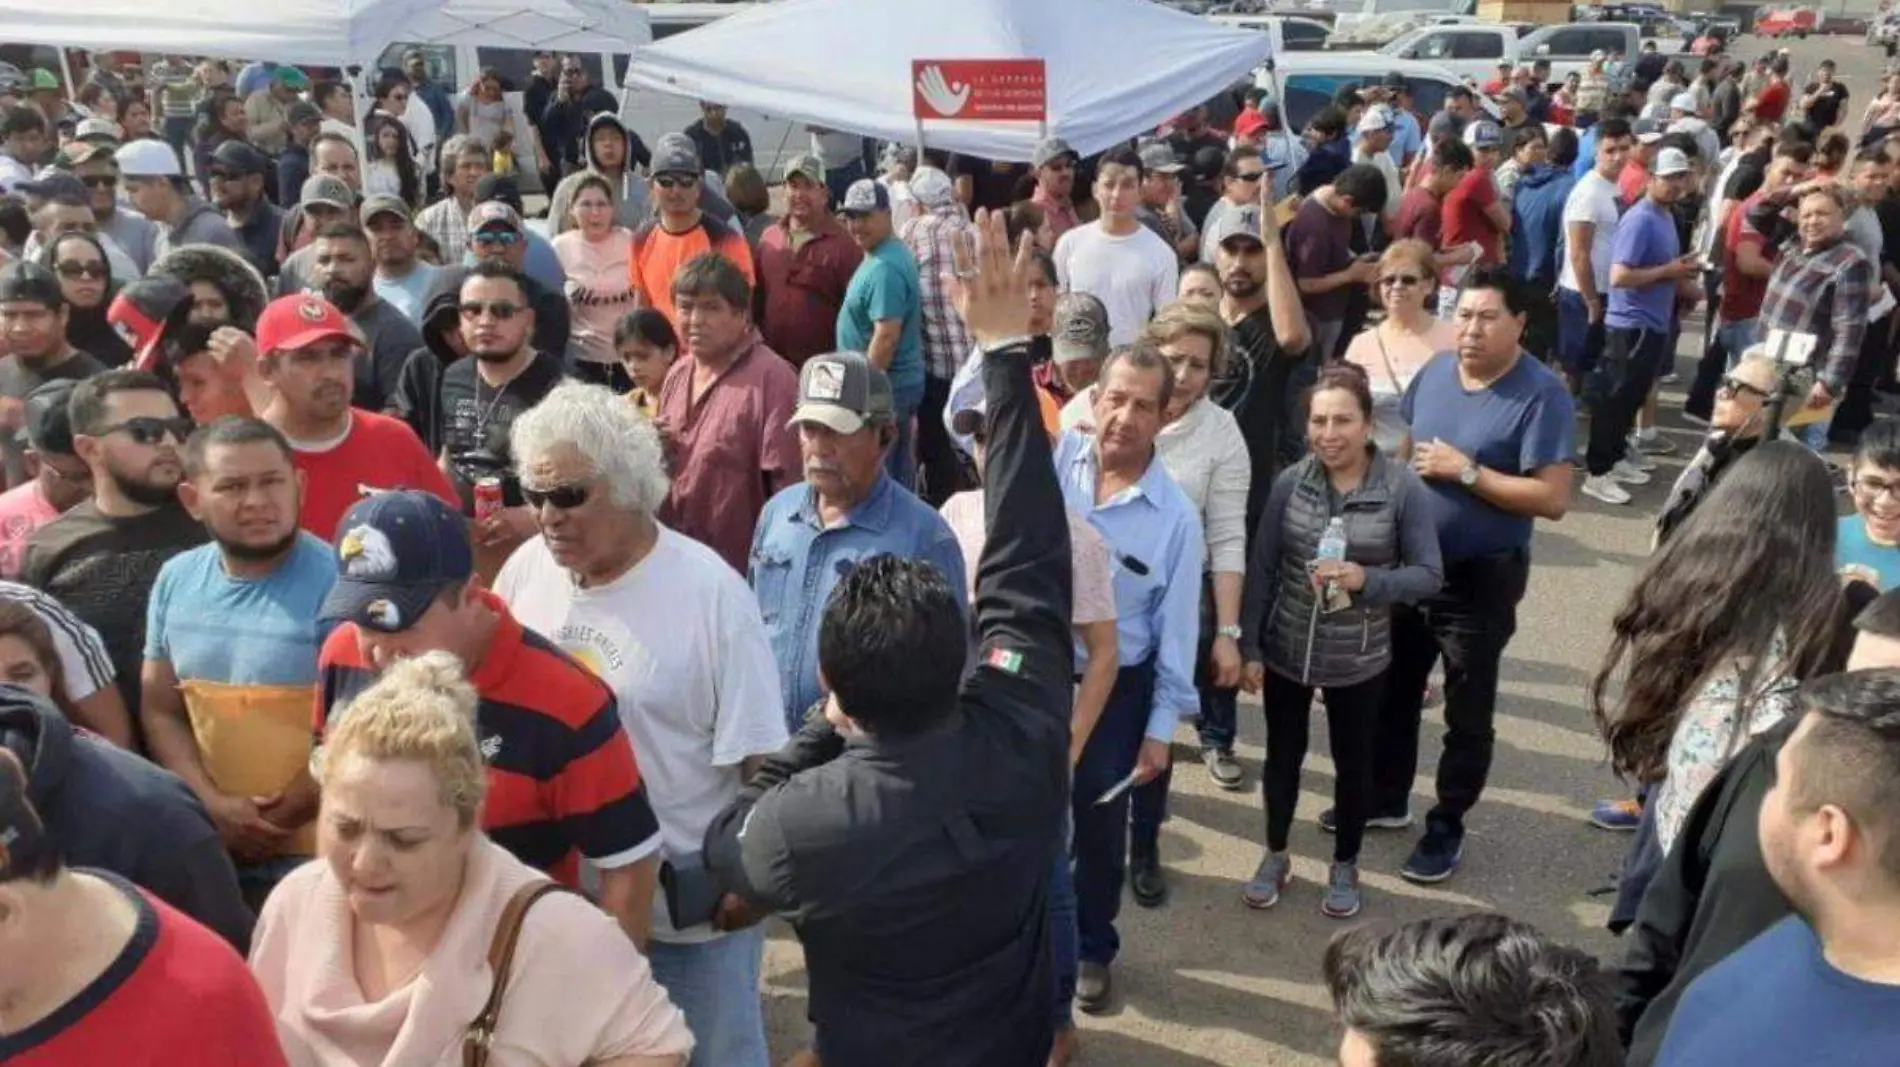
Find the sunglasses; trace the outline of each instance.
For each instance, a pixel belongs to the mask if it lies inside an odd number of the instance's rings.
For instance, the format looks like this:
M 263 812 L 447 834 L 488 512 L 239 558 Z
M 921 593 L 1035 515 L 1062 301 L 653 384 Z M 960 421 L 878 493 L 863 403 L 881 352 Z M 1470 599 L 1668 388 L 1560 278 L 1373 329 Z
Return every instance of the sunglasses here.
M 68 279 L 105 279 L 108 275 L 107 265 L 102 261 L 85 262 L 68 260 L 57 263 L 55 269 L 60 277 Z
M 1258 171 L 1238 172 L 1232 176 L 1234 180 L 1246 183 L 1251 183 L 1259 181 L 1265 176 L 1265 170 Z
M 87 188 L 105 189 L 116 188 L 120 179 L 115 175 L 92 175 L 90 176 L 83 176 L 79 179 Z
M 136 444 L 149 447 L 159 445 L 169 435 L 182 444 L 189 436 L 193 429 L 193 421 L 185 417 L 164 418 L 141 416 L 106 426 L 90 436 L 102 438 L 123 431 Z
M 458 308 L 459 315 L 465 319 L 477 319 L 486 314 L 498 321 L 505 322 L 511 320 L 525 309 L 518 305 L 505 301 L 472 301 L 461 303 Z
M 477 233 L 473 239 L 477 245 L 493 245 L 503 247 L 511 247 L 521 242 L 523 238 L 518 232 L 505 231 L 485 231 Z
M 574 510 L 584 505 L 590 497 L 590 490 L 587 486 L 573 485 L 559 486 L 544 490 L 530 488 L 524 484 L 521 488 L 522 497 L 528 506 L 537 510 L 547 506 L 563 511 Z
M 1379 281 L 1382 286 L 1394 286 L 1408 288 L 1418 285 L 1422 280 L 1420 276 L 1407 274 L 1395 274 L 1382 277 Z
M 1731 376 L 1723 379 L 1720 385 L 1720 392 L 1729 396 L 1734 396 L 1742 393 L 1746 393 L 1765 400 L 1769 398 L 1769 393 L 1749 383 Z
M 654 178 L 655 183 L 665 189 L 691 188 L 698 184 L 698 177 L 694 175 L 680 174 L 661 174 Z

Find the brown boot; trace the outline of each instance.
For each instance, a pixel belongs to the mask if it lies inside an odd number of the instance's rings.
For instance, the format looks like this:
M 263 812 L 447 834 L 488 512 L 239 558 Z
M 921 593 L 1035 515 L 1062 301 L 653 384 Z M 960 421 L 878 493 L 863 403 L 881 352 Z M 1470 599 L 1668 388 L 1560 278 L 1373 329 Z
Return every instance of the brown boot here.
M 1069 1067 L 1079 1049 L 1079 1042 L 1075 1026 L 1071 1023 L 1058 1030 L 1047 1062 L 1047 1067 Z

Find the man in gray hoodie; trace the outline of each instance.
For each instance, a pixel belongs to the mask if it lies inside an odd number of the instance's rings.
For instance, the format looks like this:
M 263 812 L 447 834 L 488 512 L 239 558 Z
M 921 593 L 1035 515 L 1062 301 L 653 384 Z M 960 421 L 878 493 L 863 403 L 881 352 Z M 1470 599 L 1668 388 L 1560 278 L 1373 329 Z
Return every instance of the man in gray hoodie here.
M 129 198 L 136 210 L 162 227 L 157 246 L 158 255 L 187 244 L 213 244 L 244 254 L 245 245 L 219 210 L 193 194 L 177 158 L 162 141 L 140 140 L 124 144 L 115 154 Z

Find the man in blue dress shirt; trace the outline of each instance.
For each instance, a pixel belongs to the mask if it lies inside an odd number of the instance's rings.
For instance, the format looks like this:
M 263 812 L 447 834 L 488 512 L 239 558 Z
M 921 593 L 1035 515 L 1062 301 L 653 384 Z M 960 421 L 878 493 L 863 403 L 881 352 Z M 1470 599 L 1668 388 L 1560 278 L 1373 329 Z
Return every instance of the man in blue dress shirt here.
M 884 554 L 935 562 L 961 598 L 968 589 L 961 548 L 940 514 L 886 474 L 883 455 L 898 439 L 890 379 L 857 351 L 815 356 L 801 368 L 797 405 L 791 419 L 799 437 L 805 481 L 785 488 L 767 502 L 756 527 L 749 562 L 749 580 L 759 602 L 781 676 L 788 730 L 795 735 L 824 692 L 818 676 L 818 631 L 824 607 L 839 579 L 861 560 Z
M 1155 348 L 1139 344 L 1110 353 L 1094 392 L 1092 437 L 1073 430 L 1059 440 L 1055 460 L 1067 505 L 1103 535 L 1114 558 L 1120 669 L 1110 696 L 1082 752 L 1073 777 L 1074 856 L 1080 960 L 1076 999 L 1083 1011 L 1098 1014 L 1108 1006 L 1111 966 L 1120 944 L 1115 928 L 1126 864 L 1129 797 L 1124 789 L 1107 805 L 1096 801 L 1133 772 L 1144 782 L 1168 767 L 1170 742 L 1180 715 L 1199 710 L 1193 679 L 1198 636 L 1203 534 L 1197 510 L 1155 457 L 1155 441 L 1173 386 L 1167 363 Z M 1085 667 L 1085 650 L 1077 648 L 1077 671 Z

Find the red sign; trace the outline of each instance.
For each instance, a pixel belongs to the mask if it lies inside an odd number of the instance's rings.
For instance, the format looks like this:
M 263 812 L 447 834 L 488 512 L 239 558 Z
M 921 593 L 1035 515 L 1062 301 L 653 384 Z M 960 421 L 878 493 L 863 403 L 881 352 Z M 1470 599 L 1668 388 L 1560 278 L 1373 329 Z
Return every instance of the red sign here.
M 920 120 L 1041 122 L 1047 118 L 1046 68 L 1043 59 L 925 59 L 912 61 L 913 113 Z

